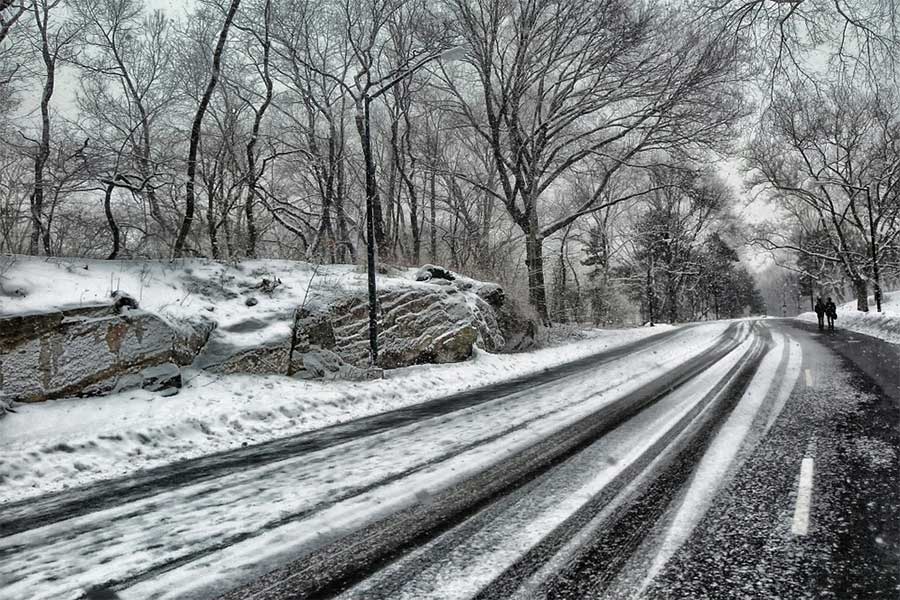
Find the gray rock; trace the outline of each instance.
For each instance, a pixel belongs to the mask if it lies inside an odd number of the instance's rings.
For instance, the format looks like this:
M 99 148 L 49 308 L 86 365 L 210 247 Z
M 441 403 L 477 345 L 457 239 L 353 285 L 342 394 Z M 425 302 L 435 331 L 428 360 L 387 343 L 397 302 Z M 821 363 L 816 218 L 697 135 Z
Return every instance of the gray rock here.
M 249 307 L 250 307 L 254 306 L 258 304 L 258 300 L 254 297 L 248 297 L 245 301 L 245 305 Z
M 441 280 L 452 281 L 456 278 L 452 272 L 442 267 L 430 264 L 425 264 L 417 272 L 415 276 L 416 281 L 424 281 Z
M 140 373 L 142 380 L 141 388 L 150 391 L 161 391 L 173 388 L 182 388 L 182 377 L 181 372 L 178 366 L 172 363 L 166 363 L 144 369 Z
M 120 290 L 115 290 L 111 295 L 114 309 L 117 313 L 121 313 L 127 310 L 139 309 L 138 301 L 130 295 Z
M 143 377 L 138 373 L 127 373 L 117 379 L 116 384 L 113 390 L 113 393 L 117 393 L 134 389 L 141 388 L 143 381 Z
M 207 343 L 211 335 L 217 329 L 217 323 L 206 317 L 201 315 L 196 320 L 179 322 L 175 338 L 173 342 L 173 359 L 176 364 L 183 366 L 191 364 L 197 355 Z
M 415 288 L 381 290 L 378 295 L 381 319 L 377 368 L 395 368 L 414 364 L 458 362 L 471 356 L 473 345 L 482 337 L 490 338 L 494 343 L 499 332 L 494 319 L 492 332 L 489 306 L 482 302 L 481 308 L 470 305 L 465 295 L 452 287 Z M 348 364 L 361 368 L 368 368 L 368 304 L 364 295 L 360 294 L 328 307 L 335 339 L 334 351 Z
M 492 308 L 499 309 L 505 305 L 505 293 L 502 287 L 494 283 L 486 283 L 477 288 L 476 293 L 479 297 L 486 301 Z
M 290 338 L 274 340 L 253 346 L 234 346 L 219 336 L 213 335 L 208 342 L 192 362 L 192 367 L 218 373 L 287 374 L 288 370 L 290 351 Z
M 503 352 L 519 352 L 531 349 L 537 345 L 536 338 L 539 328 L 538 319 L 530 314 L 534 312 L 520 306 L 515 302 L 505 301 L 503 306 L 494 309 L 497 323 L 505 341 L 502 347 L 497 350 Z
M 169 362 L 172 358 L 176 332 L 156 315 L 137 309 L 118 315 L 110 304 L 11 317 L 0 319 L 0 385 L 8 396 L 17 401 L 29 402 L 71 396 L 93 395 L 113 390 L 121 378 L 147 367 Z
M 292 372 L 294 377 L 301 379 L 314 379 L 323 378 L 328 379 L 347 378 L 341 376 L 346 365 L 338 354 L 326 349 L 316 348 L 293 356 Z

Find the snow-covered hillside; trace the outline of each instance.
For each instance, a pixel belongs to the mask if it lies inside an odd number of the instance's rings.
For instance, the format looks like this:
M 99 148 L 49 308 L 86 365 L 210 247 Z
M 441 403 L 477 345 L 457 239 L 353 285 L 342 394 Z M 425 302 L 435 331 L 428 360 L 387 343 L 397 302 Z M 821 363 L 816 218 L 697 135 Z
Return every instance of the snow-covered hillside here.
M 873 296 L 869 298 L 869 313 L 859 312 L 856 308 L 856 300 L 838 306 L 838 317 L 835 323 L 836 327 L 850 330 L 886 340 L 892 343 L 900 344 L 900 291 L 884 294 L 881 313 L 877 312 Z M 817 319 L 815 312 L 806 312 L 796 318 L 815 323 Z

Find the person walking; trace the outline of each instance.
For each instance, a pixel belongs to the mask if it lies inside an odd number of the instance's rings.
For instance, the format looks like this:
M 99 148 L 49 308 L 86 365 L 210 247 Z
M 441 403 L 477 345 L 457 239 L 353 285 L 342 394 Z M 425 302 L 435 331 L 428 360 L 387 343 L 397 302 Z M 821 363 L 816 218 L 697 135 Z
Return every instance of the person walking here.
M 834 331 L 834 322 L 837 317 L 836 310 L 836 305 L 829 296 L 826 301 L 825 310 L 827 318 L 828 326 L 829 331 Z
M 817 316 L 818 324 L 818 328 L 820 331 L 824 330 L 824 318 L 826 310 L 826 306 L 821 297 L 818 297 L 815 304 L 814 310 Z

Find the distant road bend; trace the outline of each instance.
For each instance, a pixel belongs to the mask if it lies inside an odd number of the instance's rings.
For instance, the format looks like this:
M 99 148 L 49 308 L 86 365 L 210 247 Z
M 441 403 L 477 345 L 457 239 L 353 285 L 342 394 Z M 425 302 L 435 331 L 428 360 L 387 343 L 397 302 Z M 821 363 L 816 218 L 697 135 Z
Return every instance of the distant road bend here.
M 4 506 L 0 515 L 0 599 L 161 598 L 231 599 L 342 598 L 346 599 L 507 598 L 900 597 L 900 510 L 896 493 L 900 464 L 897 368 L 872 368 L 872 360 L 900 363 L 896 347 L 862 336 L 825 336 L 789 321 L 768 319 L 709 323 L 676 329 L 528 377 L 276 441 L 147 471 L 135 476 Z

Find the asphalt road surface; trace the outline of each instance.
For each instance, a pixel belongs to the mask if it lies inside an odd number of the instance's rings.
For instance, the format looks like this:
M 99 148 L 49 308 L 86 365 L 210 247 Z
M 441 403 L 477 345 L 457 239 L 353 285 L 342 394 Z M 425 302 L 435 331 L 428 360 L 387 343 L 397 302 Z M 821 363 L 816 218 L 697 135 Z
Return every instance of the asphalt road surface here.
M 0 598 L 214 598 L 227 599 L 336 598 L 348 599 L 503 598 L 900 598 L 900 347 L 848 332 L 823 333 L 794 320 L 768 319 L 675 330 L 531 377 L 299 436 L 150 471 L 134 477 L 5 506 L 0 511 Z

